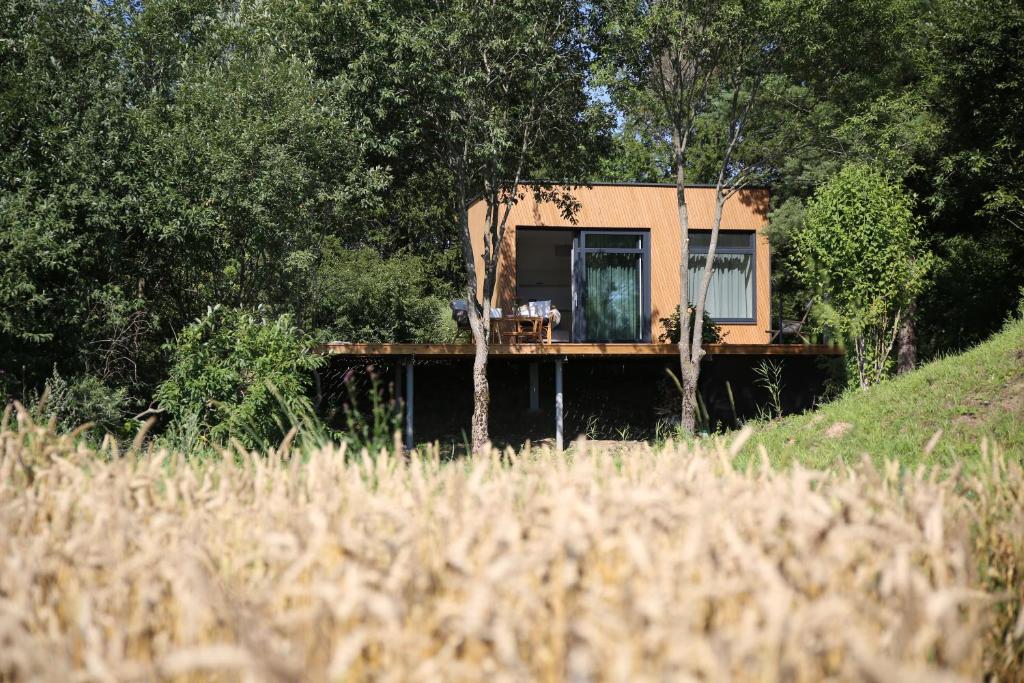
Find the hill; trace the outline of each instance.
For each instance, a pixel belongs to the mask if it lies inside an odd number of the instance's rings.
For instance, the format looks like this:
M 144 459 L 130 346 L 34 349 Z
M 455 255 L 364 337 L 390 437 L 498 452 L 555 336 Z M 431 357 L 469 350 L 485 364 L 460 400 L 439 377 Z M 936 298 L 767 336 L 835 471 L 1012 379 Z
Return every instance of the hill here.
M 809 467 L 824 468 L 841 461 L 859 461 L 865 453 L 877 461 L 896 456 L 905 467 L 938 464 L 946 467 L 960 461 L 969 468 L 977 461 L 983 437 L 993 439 L 1009 453 L 1024 455 L 1024 320 L 1009 323 L 1004 330 L 971 350 L 932 362 L 908 374 L 863 391 L 853 390 L 819 410 L 760 425 L 741 453 L 738 462 L 741 466 L 758 453 L 758 445 L 764 445 L 774 465 L 785 466 L 797 462 Z M 931 444 L 939 429 L 942 434 Z

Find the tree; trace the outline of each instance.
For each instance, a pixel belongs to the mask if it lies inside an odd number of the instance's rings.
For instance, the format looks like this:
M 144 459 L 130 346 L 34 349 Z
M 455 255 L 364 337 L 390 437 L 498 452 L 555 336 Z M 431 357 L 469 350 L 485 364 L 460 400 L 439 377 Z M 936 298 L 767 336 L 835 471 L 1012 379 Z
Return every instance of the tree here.
M 695 430 L 697 388 L 703 351 L 703 325 L 706 299 L 711 280 L 723 208 L 727 200 L 756 177 L 773 135 L 760 126 L 764 119 L 760 112 L 771 93 L 783 84 L 775 75 L 794 16 L 787 3 L 750 0 L 607 0 L 599 5 L 605 57 L 602 78 L 618 104 L 635 118 L 650 120 L 669 133 L 680 226 L 680 302 L 695 301 L 692 334 L 689 316 L 682 316 L 679 349 L 681 372 L 681 426 L 690 434 Z M 685 188 L 693 178 L 695 165 L 713 176 L 716 200 L 709 247 L 698 292 L 688 292 L 689 244 L 689 218 Z
M 796 246 L 806 284 L 818 293 L 823 304 L 817 310 L 819 324 L 827 325 L 852 343 L 859 387 L 864 388 L 883 379 L 891 368 L 892 350 L 908 308 L 922 289 L 930 260 L 919 237 L 919 222 L 913 214 L 914 201 L 901 185 L 870 166 L 854 163 L 845 166 L 837 175 L 818 190 L 809 204 L 803 227 L 796 236 Z
M 450 208 L 459 228 L 465 290 L 475 347 L 473 370 L 474 406 L 471 435 L 473 452 L 480 452 L 488 442 L 489 394 L 487 370 L 491 306 L 493 302 L 498 260 L 511 208 L 530 191 L 540 200 L 556 202 L 568 216 L 575 209 L 568 181 L 558 184 L 550 180 L 523 184 L 529 174 L 543 168 L 548 178 L 578 170 L 587 158 L 599 119 L 591 115 L 586 88 L 589 57 L 586 41 L 586 11 L 577 0 L 459 0 L 436 7 L 429 3 L 403 28 L 409 51 L 401 68 L 414 76 L 418 93 L 417 112 L 425 119 L 423 127 L 436 152 L 436 163 L 451 175 Z M 486 226 L 480 254 L 475 251 L 470 233 L 469 208 L 479 198 L 486 203 Z

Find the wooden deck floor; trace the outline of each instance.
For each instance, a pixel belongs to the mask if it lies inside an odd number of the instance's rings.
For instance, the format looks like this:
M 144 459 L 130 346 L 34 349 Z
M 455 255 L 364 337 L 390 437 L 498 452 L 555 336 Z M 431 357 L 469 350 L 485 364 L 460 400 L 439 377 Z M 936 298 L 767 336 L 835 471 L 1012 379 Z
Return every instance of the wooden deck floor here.
M 678 357 L 678 348 L 673 344 L 635 343 L 578 343 L 557 342 L 549 344 L 532 343 L 511 345 L 505 344 L 491 344 L 488 355 L 495 357 L 539 356 L 583 357 Z M 412 356 L 446 358 L 469 357 L 474 354 L 474 346 L 470 344 L 362 343 L 344 343 L 334 342 L 317 347 L 319 352 L 329 355 L 356 357 L 407 357 Z M 826 345 L 776 344 L 708 344 L 704 347 L 709 355 L 788 356 L 822 356 L 843 355 L 841 347 Z

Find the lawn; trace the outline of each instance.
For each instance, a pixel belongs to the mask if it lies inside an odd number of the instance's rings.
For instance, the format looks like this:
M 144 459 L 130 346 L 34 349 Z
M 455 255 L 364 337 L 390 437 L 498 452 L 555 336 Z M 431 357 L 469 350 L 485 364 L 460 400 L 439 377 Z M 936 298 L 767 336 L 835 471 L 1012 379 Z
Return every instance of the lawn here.
M 933 464 L 948 467 L 959 463 L 969 468 L 977 464 L 983 439 L 989 439 L 1014 456 L 1024 455 L 1024 321 L 1016 321 L 984 343 L 964 353 L 928 363 L 916 371 L 865 390 L 854 390 L 816 411 L 760 424 L 736 461 L 742 467 L 764 447 L 774 465 L 784 467 L 797 463 L 821 470 L 842 461 L 859 461 L 865 453 L 877 461 L 896 457 L 904 467 Z M 941 435 L 932 444 L 933 438 L 941 429 Z

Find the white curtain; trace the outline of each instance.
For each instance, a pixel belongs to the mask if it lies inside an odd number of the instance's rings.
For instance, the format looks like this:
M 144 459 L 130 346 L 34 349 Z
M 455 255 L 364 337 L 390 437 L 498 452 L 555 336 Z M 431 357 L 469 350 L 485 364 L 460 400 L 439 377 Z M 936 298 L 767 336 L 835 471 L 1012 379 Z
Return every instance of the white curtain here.
M 753 256 L 749 254 L 715 254 L 712 278 L 706 302 L 706 310 L 713 319 L 750 319 L 754 318 L 753 307 Z M 703 273 L 707 254 L 694 254 L 689 257 L 689 297 L 691 303 L 695 303 Z

